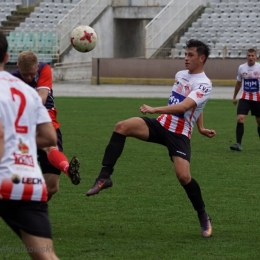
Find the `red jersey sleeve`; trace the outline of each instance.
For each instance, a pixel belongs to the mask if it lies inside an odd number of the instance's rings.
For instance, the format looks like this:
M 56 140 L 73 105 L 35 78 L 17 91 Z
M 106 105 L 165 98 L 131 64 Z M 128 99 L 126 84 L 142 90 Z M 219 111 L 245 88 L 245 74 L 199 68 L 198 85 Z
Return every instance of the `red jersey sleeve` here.
M 40 73 L 37 83 L 36 89 L 37 87 L 37 89 L 42 87 L 46 87 L 50 89 L 51 91 L 52 87 L 52 71 L 50 66 L 49 65 L 45 65 L 47 66 L 44 66 Z

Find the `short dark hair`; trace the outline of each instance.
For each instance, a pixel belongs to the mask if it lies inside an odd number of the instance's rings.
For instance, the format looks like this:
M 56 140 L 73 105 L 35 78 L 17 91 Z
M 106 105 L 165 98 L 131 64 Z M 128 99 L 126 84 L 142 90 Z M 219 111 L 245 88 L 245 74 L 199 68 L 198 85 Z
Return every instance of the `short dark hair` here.
M 186 49 L 187 49 L 191 48 L 196 47 L 197 51 L 197 53 L 200 55 L 198 56 L 205 55 L 206 58 L 205 59 L 204 63 L 205 63 L 207 59 L 210 54 L 210 46 L 206 44 L 199 40 L 195 39 L 191 39 L 186 42 Z
M 251 48 L 247 50 L 247 52 L 252 53 L 258 54 L 257 53 L 256 49 L 252 48 Z
M 8 47 L 8 43 L 6 37 L 2 31 L 0 31 L 0 63 L 3 63 L 5 58 L 5 56 L 7 52 Z

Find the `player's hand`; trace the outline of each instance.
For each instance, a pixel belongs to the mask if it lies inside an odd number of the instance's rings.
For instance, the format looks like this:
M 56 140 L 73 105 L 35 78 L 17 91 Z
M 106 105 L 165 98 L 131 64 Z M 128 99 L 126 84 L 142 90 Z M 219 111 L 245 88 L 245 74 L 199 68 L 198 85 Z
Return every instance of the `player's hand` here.
M 1 194 L 0 195 L 0 200 L 4 199 L 3 198 Z
M 235 98 L 233 98 L 233 104 L 236 105 L 237 103 L 237 99 Z
M 204 129 L 200 131 L 201 134 L 206 136 L 207 137 L 211 138 L 215 136 L 216 135 L 216 131 L 212 129 Z
M 151 114 L 155 113 L 155 108 L 151 107 L 147 105 L 143 104 L 140 108 L 140 112 L 144 114 L 148 113 Z

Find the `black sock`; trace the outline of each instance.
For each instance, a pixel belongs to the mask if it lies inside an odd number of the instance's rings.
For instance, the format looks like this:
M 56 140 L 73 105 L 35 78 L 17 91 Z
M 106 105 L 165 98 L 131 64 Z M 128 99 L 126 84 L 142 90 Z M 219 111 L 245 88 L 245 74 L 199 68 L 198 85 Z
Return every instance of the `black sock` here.
M 117 160 L 120 156 L 123 150 L 126 138 L 127 137 L 123 135 L 116 132 L 113 132 L 113 133 L 109 142 L 109 143 L 106 148 L 104 156 L 102 162 L 102 168 L 99 175 L 99 178 L 107 178 L 112 174 L 114 169 L 113 168 L 116 163 Z
M 205 206 L 202 198 L 201 191 L 199 185 L 196 181 L 196 180 L 192 178 L 190 182 L 188 184 L 184 185 L 183 186 L 195 210 L 197 211 L 198 215 L 201 215 L 205 213 Z
M 257 129 L 259 137 L 260 139 L 260 129 L 259 125 Z
M 236 135 L 237 143 L 241 144 L 242 143 L 242 139 L 244 132 L 244 123 L 237 123 L 236 131 Z

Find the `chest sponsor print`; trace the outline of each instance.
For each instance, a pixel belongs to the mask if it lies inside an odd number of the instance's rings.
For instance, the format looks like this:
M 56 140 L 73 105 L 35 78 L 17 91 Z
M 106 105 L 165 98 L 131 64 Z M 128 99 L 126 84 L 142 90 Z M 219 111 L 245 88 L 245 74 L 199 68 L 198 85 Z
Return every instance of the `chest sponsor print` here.
M 172 93 L 170 97 L 169 98 L 168 105 L 173 105 L 181 103 L 185 98 L 186 97 L 174 91 L 172 91 Z M 173 115 L 181 118 L 184 118 L 184 114 L 183 113 L 181 114 L 175 114 Z
M 249 79 L 244 79 L 244 90 L 247 92 L 258 92 L 259 90 L 259 81 L 260 80 L 251 78 Z

